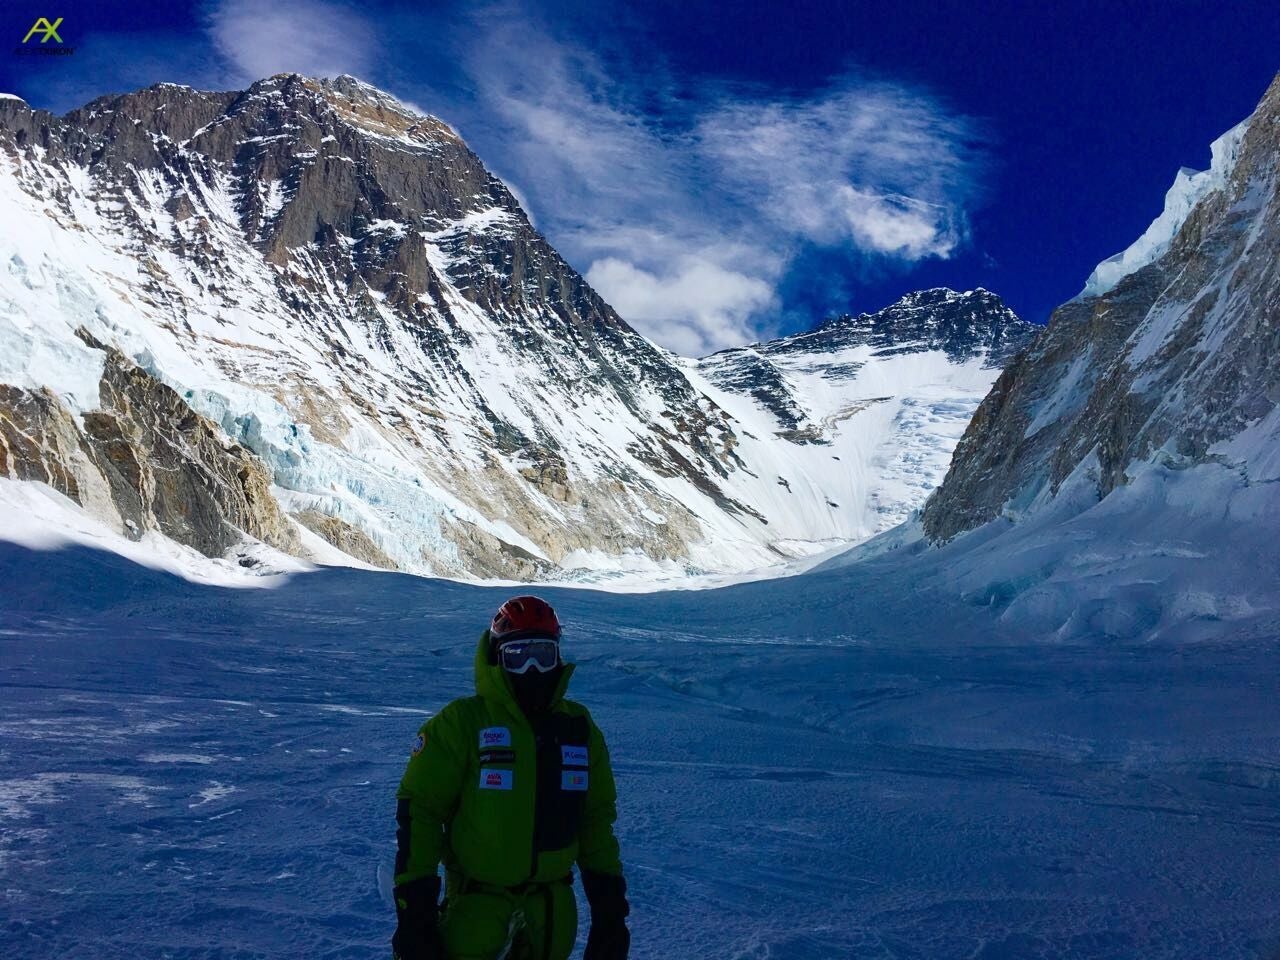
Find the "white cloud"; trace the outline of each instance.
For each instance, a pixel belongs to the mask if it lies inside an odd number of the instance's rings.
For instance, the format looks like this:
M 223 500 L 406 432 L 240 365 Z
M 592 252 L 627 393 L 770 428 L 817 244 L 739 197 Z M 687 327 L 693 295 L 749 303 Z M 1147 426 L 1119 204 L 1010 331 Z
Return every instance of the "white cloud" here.
M 702 356 L 728 344 L 738 344 L 757 339 L 747 319 L 778 304 L 771 284 L 696 257 L 688 257 L 656 274 L 625 260 L 608 255 L 591 263 L 586 280 L 603 293 L 618 312 L 661 344 L 685 356 Z
M 336 76 L 345 73 L 367 77 L 376 62 L 377 36 L 372 24 L 357 13 L 341 5 L 313 0 L 274 0 L 269 4 L 256 0 L 221 0 L 210 9 L 207 18 L 209 34 L 217 51 L 231 67 L 237 82 L 251 82 L 280 72 L 295 72 L 317 77 Z
M 930 256 L 947 257 L 955 247 L 957 238 L 952 231 L 951 219 L 946 208 L 899 195 L 879 195 L 841 183 L 835 190 L 833 208 L 843 219 L 850 236 L 861 249 L 915 260 Z
M 496 152 L 532 202 L 546 233 L 625 319 L 665 346 L 684 352 L 704 352 L 758 338 L 778 316 L 777 287 L 794 257 L 807 245 L 847 249 L 854 258 L 902 262 L 949 256 L 965 239 L 965 205 L 973 198 L 978 169 L 970 123 L 950 115 L 928 97 L 893 85 L 849 77 L 807 97 L 771 97 L 760 91 L 704 88 L 693 97 L 675 97 L 660 70 L 636 71 L 554 38 L 509 5 L 490 9 L 459 47 L 475 101 L 453 107 L 468 115 L 463 131 L 483 156 Z
M 699 143 L 744 205 L 752 205 L 780 231 L 826 247 L 850 243 L 865 253 L 889 255 L 908 260 L 948 256 L 962 239 L 963 205 L 971 196 L 974 158 L 965 146 L 969 135 L 966 122 L 945 115 L 932 101 L 898 88 L 852 78 L 808 100 L 737 101 L 718 105 L 701 121 Z
M 780 317 L 778 290 L 795 258 L 812 247 L 847 252 L 852 274 L 883 264 L 949 256 L 966 241 L 966 214 L 982 169 L 973 126 L 918 91 L 852 74 L 805 95 L 673 81 L 645 51 L 587 49 L 553 35 L 524 0 L 430 7 L 436 13 L 399 10 L 374 22 L 353 3 L 334 0 L 211 0 L 205 16 L 209 44 L 195 50 L 183 37 L 158 45 L 165 53 L 115 68 L 122 88 L 170 78 L 223 89 L 289 70 L 320 77 L 351 73 L 406 94 L 452 122 L 491 168 L 507 174 L 514 194 L 542 231 L 627 319 L 662 344 L 688 352 L 716 349 L 763 336 Z M 385 56 L 384 36 L 413 36 L 415 44 L 399 59 Z M 59 102 L 78 103 L 85 78 L 74 76 L 54 92 Z M 814 287 L 840 287 L 823 277 L 814 277 Z

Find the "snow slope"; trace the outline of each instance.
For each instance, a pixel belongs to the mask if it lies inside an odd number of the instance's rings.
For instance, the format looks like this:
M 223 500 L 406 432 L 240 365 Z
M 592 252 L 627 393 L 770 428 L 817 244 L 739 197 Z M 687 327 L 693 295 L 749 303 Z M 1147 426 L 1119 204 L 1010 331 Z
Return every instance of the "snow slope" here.
M 1158 462 L 1135 469 L 1129 482 L 1099 501 L 1096 495 L 1096 461 L 1091 461 L 1070 477 L 1054 497 L 1030 506 L 1025 517 L 997 519 L 940 547 L 928 546 L 918 518 L 862 545 L 818 564 L 817 570 L 852 570 L 868 563 L 932 587 L 959 602 L 981 606 L 1015 635 L 1071 643 L 1158 641 L 1167 643 L 1228 642 L 1280 635 L 1280 504 L 1270 484 L 1218 462 L 1191 467 Z M 1274 458 L 1274 437 L 1267 437 L 1267 454 Z
M 759 476 L 752 479 L 750 501 L 792 538 L 795 531 L 806 531 L 794 548 L 811 555 L 815 543 L 831 547 L 864 540 L 907 519 L 944 476 L 953 450 L 1003 362 L 1041 329 L 1016 317 L 995 294 L 982 290 L 960 292 L 940 288 L 912 293 L 877 313 L 834 318 L 807 332 L 717 353 L 685 367 L 694 385 L 741 425 L 737 451 Z
M 581 590 L 548 592 L 567 622 L 566 651 L 581 664 L 573 685 L 608 735 L 619 786 L 619 827 L 632 898 L 635 960 L 1069 958 L 1263 958 L 1280 949 L 1280 744 L 1272 693 L 1279 681 L 1276 632 L 1210 644 L 1055 643 L 1007 629 L 985 605 L 961 603 L 918 565 L 880 558 L 837 570 L 713 591 L 622 596 Z M 0 541 L 0 652 L 6 709 L 0 717 L 0 955 L 29 959 L 386 957 L 394 912 L 383 894 L 394 848 L 394 790 L 420 719 L 469 689 L 474 636 L 507 591 L 345 568 L 295 574 L 264 590 L 233 590 L 189 582 L 80 545 L 35 550 Z
M 0 477 L 0 513 L 4 518 L 0 539 L 31 549 L 54 550 L 74 545 L 111 552 L 147 568 L 172 574 L 194 582 L 234 587 L 268 586 L 273 576 L 315 567 L 259 543 L 247 556 L 258 562 L 252 568 L 224 559 L 209 558 L 154 531 L 147 531 L 138 541 L 123 535 L 66 497 L 42 483 L 16 481 Z M 321 543 L 308 543 L 331 563 L 351 564 L 352 560 Z
M 1215 162 L 1187 211 L 1172 218 L 1169 237 L 1149 249 L 1152 257 L 1097 296 L 1078 297 L 1056 310 L 1043 334 L 1005 368 L 958 443 L 948 474 L 921 512 L 921 522 L 846 557 L 852 562 L 923 533 L 933 544 L 944 544 L 929 568 L 956 593 L 991 606 L 1012 628 L 1066 640 L 1106 638 L 1235 639 L 1272 633 L 1280 604 L 1280 506 L 1275 487 L 1280 461 L 1280 260 L 1280 83 L 1278 76 L 1249 120 L 1215 143 Z M 910 548 L 923 556 L 931 551 L 920 542 Z

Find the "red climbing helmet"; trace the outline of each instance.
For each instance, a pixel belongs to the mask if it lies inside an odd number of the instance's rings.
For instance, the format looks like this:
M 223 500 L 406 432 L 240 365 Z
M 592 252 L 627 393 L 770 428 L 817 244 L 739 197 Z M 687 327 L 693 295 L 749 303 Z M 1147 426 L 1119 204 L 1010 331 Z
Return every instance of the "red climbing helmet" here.
M 559 641 L 561 637 L 561 626 L 554 610 L 546 601 L 534 596 L 517 596 L 503 603 L 494 616 L 490 629 L 490 635 L 494 648 L 500 643 L 516 639 L 533 637 L 553 639 Z

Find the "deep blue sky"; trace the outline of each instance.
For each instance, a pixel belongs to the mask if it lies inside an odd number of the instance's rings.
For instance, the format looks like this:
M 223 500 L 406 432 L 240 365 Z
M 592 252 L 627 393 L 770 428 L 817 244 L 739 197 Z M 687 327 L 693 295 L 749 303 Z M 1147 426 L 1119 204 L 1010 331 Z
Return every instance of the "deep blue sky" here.
M 276 69 L 348 70 L 455 124 L 486 162 L 520 191 L 541 230 L 641 328 L 685 352 L 807 325 L 832 310 L 873 310 L 910 290 L 933 285 L 994 289 L 1026 318 L 1043 322 L 1054 306 L 1077 293 L 1094 264 L 1131 243 L 1156 214 L 1179 166 L 1207 167 L 1209 142 L 1249 114 L 1280 66 L 1280 6 L 1273 3 L 885 3 L 813 2 L 712 4 L 690 0 L 529 2 L 349 5 L 303 0 L 260 6 L 242 0 L 197 5 L 69 2 L 53 8 L 7 3 L 0 24 L 15 46 L 42 12 L 64 16 L 61 32 L 74 57 L 2 57 L 0 87 L 59 113 L 94 95 L 169 80 L 228 89 Z M 921 209 L 939 233 L 889 253 L 898 233 L 842 232 L 845 203 L 879 224 L 876 197 L 889 197 L 892 216 Z M 920 118 L 920 133 L 900 165 L 880 142 L 908 117 Z M 847 180 L 856 199 L 828 209 L 822 196 Z M 765 159 L 736 145 L 768 135 Z M 832 180 L 808 189 L 821 176 L 830 138 Z M 872 122 L 863 143 L 841 123 Z M 879 91 L 879 108 L 861 110 Z

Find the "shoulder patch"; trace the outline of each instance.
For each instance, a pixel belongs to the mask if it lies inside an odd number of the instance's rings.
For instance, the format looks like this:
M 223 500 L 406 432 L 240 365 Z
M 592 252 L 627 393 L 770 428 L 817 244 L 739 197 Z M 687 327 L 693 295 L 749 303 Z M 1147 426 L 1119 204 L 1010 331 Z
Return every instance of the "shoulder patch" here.
M 495 747 L 509 747 L 513 744 L 509 727 L 490 727 L 479 730 L 479 748 L 483 749 Z
M 417 736 L 413 747 L 411 751 L 411 756 L 417 756 L 424 750 L 426 741 L 425 733 L 419 732 Z

